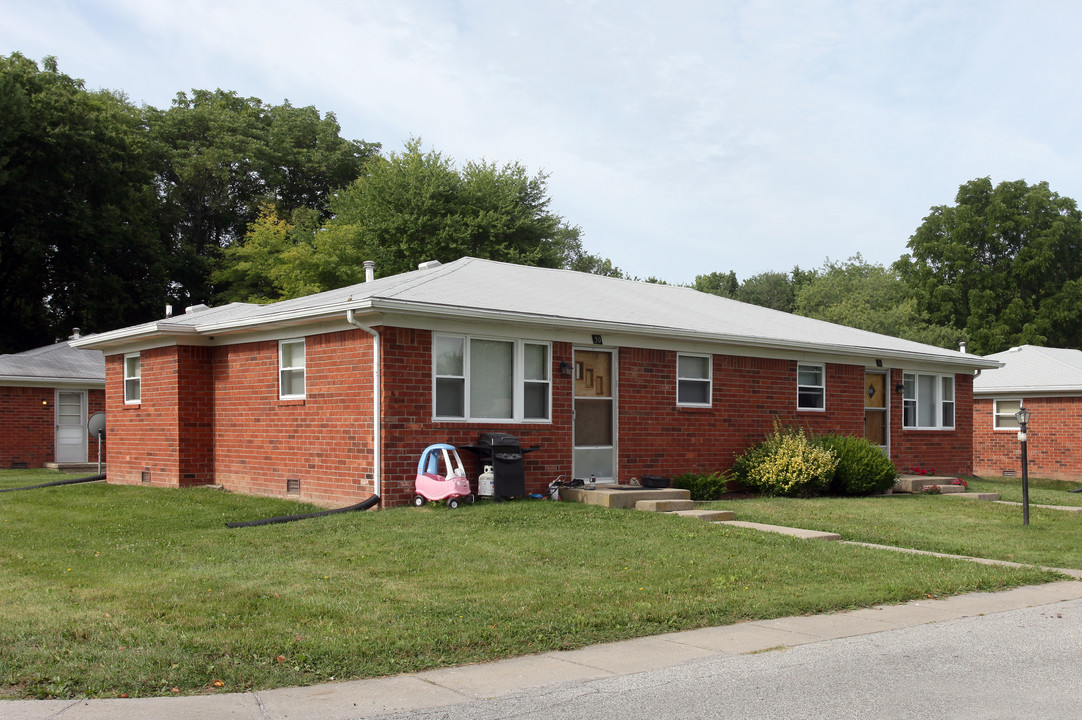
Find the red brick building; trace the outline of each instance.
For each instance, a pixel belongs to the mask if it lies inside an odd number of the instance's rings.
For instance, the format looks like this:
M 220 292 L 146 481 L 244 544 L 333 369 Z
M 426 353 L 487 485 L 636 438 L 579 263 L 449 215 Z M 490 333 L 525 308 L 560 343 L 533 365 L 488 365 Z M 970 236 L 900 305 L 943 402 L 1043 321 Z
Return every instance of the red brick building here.
M 1029 475 L 1036 477 L 1066 480 L 1082 480 L 1082 351 L 1026 345 L 986 357 L 1004 363 L 1002 368 L 983 371 L 974 381 L 973 425 L 974 429 L 974 473 L 986 476 L 1021 476 L 1021 461 L 1018 425 L 1014 415 L 1023 404 L 1031 413 L 1027 429 L 1027 448 Z
M 333 504 L 354 502 L 376 492 L 387 505 L 409 501 L 419 452 L 432 442 L 473 443 L 483 431 L 504 431 L 539 449 L 526 456 L 527 491 L 539 492 L 558 475 L 624 482 L 636 476 L 729 468 L 735 456 L 769 432 L 774 420 L 868 437 L 886 448 L 898 466 L 923 465 L 962 475 L 972 470 L 972 371 L 998 365 L 978 357 L 817 321 L 682 288 L 466 258 L 447 264 L 425 263 L 419 270 L 263 307 L 239 303 L 216 308 L 197 307 L 182 316 L 84 338 L 78 344 L 105 352 L 111 452 L 109 481 L 177 486 L 217 483 L 233 491 L 298 497 Z M 477 479 L 472 457 L 464 452 L 471 478 Z
M 52 462 L 62 465 L 96 462 L 98 457 L 97 438 L 88 436 L 87 421 L 93 413 L 105 411 L 105 363 L 101 351 L 73 348 L 67 341 L 56 344 L 15 354 L 0 355 L 0 468 L 39 468 Z

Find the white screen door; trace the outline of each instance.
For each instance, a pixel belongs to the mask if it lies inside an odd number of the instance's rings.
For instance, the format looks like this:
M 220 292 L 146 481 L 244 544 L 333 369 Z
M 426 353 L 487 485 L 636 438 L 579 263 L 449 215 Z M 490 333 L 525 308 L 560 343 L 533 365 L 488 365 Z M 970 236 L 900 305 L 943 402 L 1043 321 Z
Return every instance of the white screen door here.
M 83 391 L 57 391 L 56 400 L 56 463 L 85 463 L 87 459 L 87 432 L 86 428 L 87 414 L 87 393 Z

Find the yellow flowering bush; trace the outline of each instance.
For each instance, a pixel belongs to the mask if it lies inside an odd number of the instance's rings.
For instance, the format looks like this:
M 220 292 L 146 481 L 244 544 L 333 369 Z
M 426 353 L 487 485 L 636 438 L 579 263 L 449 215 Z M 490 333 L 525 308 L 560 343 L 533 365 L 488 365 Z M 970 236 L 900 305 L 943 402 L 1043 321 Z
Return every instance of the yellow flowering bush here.
M 803 497 L 821 494 L 828 490 L 839 460 L 832 450 L 815 445 L 809 439 L 802 428 L 782 428 L 775 422 L 774 432 L 764 442 L 752 448 L 736 459 L 733 470 L 747 489 L 767 495 L 779 495 Z

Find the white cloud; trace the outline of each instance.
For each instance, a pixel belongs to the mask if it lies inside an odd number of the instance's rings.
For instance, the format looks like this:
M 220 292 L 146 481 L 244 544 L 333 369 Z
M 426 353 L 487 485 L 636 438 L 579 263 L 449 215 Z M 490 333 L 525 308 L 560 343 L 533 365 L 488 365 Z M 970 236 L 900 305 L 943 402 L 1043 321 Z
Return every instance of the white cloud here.
M 1082 51 L 1072 35 L 1082 10 L 1059 3 L 822 0 L 796 3 L 751 0 L 543 2 L 401 0 L 397 2 L 208 0 L 38 0 L 35 4 L 1 0 L 0 52 L 58 56 L 62 71 L 85 78 L 89 86 L 124 89 L 133 99 L 164 107 L 178 90 L 221 87 L 276 103 L 284 99 L 336 113 L 346 135 L 398 148 L 412 134 L 461 162 L 480 157 L 549 171 L 554 210 L 584 228 L 586 245 L 632 273 L 689 282 L 698 273 L 734 268 L 742 278 L 767 269 L 818 266 L 826 256 L 841 260 L 860 250 L 870 261 L 892 262 L 931 205 L 951 203 L 958 185 L 973 178 L 1046 180 L 1061 194 L 1082 198 L 1082 176 L 1075 137 L 1080 111 L 1070 85 L 1082 69 Z

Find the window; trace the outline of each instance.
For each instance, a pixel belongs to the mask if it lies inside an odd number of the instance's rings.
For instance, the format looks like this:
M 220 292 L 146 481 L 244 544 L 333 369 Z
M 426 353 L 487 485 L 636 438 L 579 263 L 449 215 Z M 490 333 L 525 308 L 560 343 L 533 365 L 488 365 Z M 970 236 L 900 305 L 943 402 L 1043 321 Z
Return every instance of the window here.
M 305 339 L 281 340 L 279 346 L 280 399 L 297 399 L 305 397 Z
M 124 355 L 124 400 L 126 404 L 137 404 L 141 402 L 141 358 L 139 353 Z
M 435 335 L 433 341 L 434 412 L 435 418 L 521 421 L 548 421 L 551 417 L 551 373 L 550 346 L 546 343 L 470 337 Z
M 954 429 L 955 419 L 954 376 L 940 376 L 928 374 L 903 373 L 903 427 L 925 429 Z
M 710 407 L 712 398 L 711 365 L 711 356 L 677 354 L 677 406 L 691 406 Z
M 1015 414 L 1019 411 L 1022 405 L 1022 399 L 1000 400 L 998 399 L 993 402 L 993 408 L 994 430 L 1019 430 L 1020 428 Z
M 825 410 L 825 376 L 824 365 L 797 364 L 797 405 L 799 410 Z

